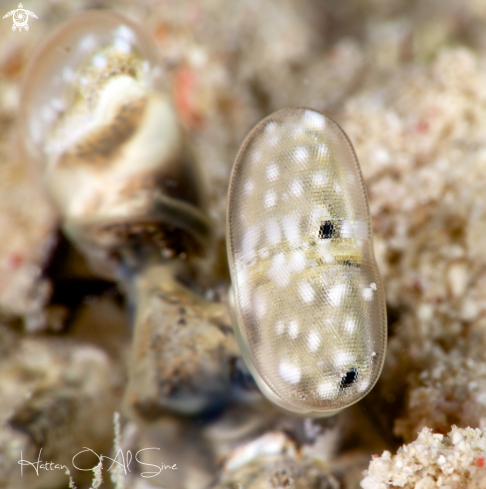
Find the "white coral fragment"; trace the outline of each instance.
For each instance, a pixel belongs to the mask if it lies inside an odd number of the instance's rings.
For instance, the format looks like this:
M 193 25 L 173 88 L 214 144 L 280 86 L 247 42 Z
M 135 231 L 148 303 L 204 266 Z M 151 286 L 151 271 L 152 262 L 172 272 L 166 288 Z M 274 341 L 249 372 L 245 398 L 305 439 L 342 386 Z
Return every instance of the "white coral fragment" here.
M 421 489 L 448 488 L 458 487 L 471 489 L 482 488 L 486 487 L 486 467 L 484 467 L 486 455 L 486 430 L 467 428 L 463 429 L 453 426 L 447 437 L 440 434 L 433 434 L 429 428 L 423 428 L 416 441 L 401 447 L 393 457 L 389 451 L 384 451 L 381 457 L 374 456 L 368 470 L 364 472 L 365 477 L 361 482 L 361 488 L 366 489 L 385 489 L 389 487 L 401 487 L 407 489 L 417 488 Z

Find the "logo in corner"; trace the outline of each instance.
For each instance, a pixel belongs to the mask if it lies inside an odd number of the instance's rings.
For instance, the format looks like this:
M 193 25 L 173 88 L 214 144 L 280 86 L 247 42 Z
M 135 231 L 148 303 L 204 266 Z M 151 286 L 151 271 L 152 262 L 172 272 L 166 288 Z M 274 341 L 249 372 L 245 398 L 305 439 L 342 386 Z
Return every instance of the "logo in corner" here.
M 29 30 L 28 21 L 29 16 L 37 19 L 38 18 L 33 12 L 24 9 L 22 4 L 20 2 L 17 9 L 9 12 L 3 16 L 3 19 L 13 16 L 13 21 L 12 30 L 15 31 L 18 27 L 20 32 L 23 28 L 27 31 Z

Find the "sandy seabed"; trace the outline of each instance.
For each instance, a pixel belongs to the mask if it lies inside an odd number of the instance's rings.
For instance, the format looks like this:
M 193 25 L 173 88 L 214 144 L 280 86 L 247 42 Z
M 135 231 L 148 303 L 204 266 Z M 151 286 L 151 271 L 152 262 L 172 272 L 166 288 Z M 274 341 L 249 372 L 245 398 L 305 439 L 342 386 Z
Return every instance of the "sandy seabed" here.
M 428 488 L 486 487 L 486 333 L 486 214 L 484 192 L 486 178 L 486 3 L 479 0 L 447 1 L 350 0 L 346 2 L 307 0 L 225 2 L 221 0 L 193 1 L 48 1 L 32 1 L 24 6 L 39 17 L 29 19 L 29 31 L 11 31 L 11 19 L 2 19 L 0 32 L 0 486 L 10 489 L 67 488 L 69 479 L 63 470 L 39 470 L 27 466 L 21 479 L 18 459 L 36 460 L 42 447 L 42 459 L 69 466 L 78 487 L 90 487 L 91 473 L 76 472 L 70 459 L 87 445 L 97 453 L 113 454 L 113 414 L 120 411 L 131 342 L 121 296 L 115 284 L 97 276 L 59 233 L 59 218 L 44 192 L 40 176 L 23 154 L 17 124 L 22 74 L 35 46 L 60 22 L 79 11 L 91 8 L 110 8 L 141 24 L 153 40 L 179 115 L 191 138 L 209 195 L 209 205 L 223 262 L 227 182 L 237 150 L 249 130 L 266 115 L 285 106 L 306 106 L 325 112 L 340 124 L 353 142 L 368 190 L 374 235 L 374 246 L 387 297 L 390 341 L 381 379 L 366 400 L 325 421 L 302 420 L 280 414 L 262 400 L 233 405 L 211 417 L 183 417 L 174 412 L 140 419 L 124 415 L 117 443 L 124 451 L 159 446 L 144 462 L 179 466 L 151 478 L 141 477 L 144 467 L 134 463 L 130 474 L 104 472 L 105 487 L 148 488 L 258 488 L 299 487 Z M 224 262 L 202 286 L 206 296 L 224 304 L 228 277 Z M 180 360 L 177 353 L 163 359 L 169 367 Z M 199 313 L 188 304 L 189 315 L 196 324 Z M 5 13 L 17 5 L 1 2 Z M 183 375 L 169 368 L 170 375 Z

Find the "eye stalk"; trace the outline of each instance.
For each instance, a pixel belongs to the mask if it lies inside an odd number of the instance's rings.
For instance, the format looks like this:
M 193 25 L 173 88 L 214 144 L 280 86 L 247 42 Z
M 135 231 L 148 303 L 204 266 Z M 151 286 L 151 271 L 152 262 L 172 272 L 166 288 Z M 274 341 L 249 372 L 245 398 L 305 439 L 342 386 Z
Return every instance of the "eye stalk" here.
M 273 402 L 285 410 L 304 416 L 329 416 L 363 398 L 375 384 L 381 372 L 386 346 L 386 319 L 385 298 L 373 251 L 370 217 L 366 192 L 358 163 L 349 139 L 334 121 L 312 109 L 282 109 L 258 123 L 245 140 L 236 159 L 231 178 L 227 214 L 227 242 L 232 284 L 233 322 L 242 353 L 261 391 Z
M 207 213 L 204 185 L 188 139 L 176 115 L 153 45 L 138 26 L 120 15 L 105 11 L 93 11 L 80 14 L 56 28 L 35 53 L 26 71 L 21 95 L 20 130 L 26 151 L 39 171 L 48 193 L 59 213 L 63 230 L 88 259 L 97 273 L 116 279 L 126 291 L 134 308 L 134 342 L 126 397 L 129 408 L 145 419 L 151 420 L 165 410 L 186 414 L 198 414 L 225 400 L 231 390 L 226 374 L 238 353 L 233 338 L 226 338 L 216 325 L 226 322 L 225 306 L 204 301 L 180 282 L 179 277 L 190 279 L 195 258 L 211 255 L 212 223 Z M 175 375 L 170 369 L 175 361 L 185 366 Z M 187 335 L 178 323 L 192 327 L 193 335 Z M 199 316 L 179 311 L 200 310 Z M 199 356 L 193 354 L 195 340 L 198 344 Z

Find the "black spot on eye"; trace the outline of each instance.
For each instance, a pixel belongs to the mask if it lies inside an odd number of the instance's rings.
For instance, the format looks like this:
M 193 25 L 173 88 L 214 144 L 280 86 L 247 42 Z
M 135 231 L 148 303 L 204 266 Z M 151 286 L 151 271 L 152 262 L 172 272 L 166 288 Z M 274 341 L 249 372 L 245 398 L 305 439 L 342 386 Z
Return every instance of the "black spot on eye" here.
M 357 380 L 358 376 L 358 372 L 357 368 L 352 368 L 344 375 L 343 376 L 340 385 L 341 388 L 345 388 L 349 387 L 354 384 Z
M 331 220 L 330 222 L 329 220 L 322 223 L 321 223 L 319 231 L 319 238 L 322 239 L 329 239 L 333 237 L 335 233 L 335 227 Z

